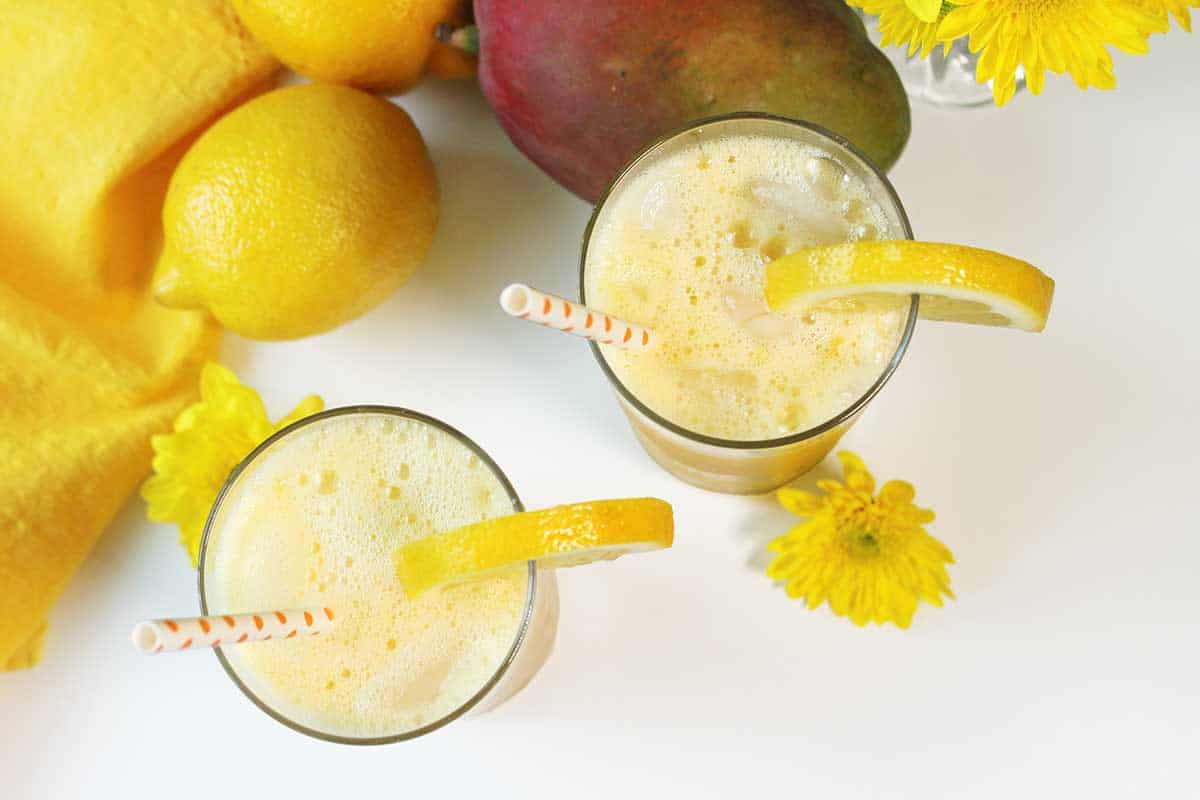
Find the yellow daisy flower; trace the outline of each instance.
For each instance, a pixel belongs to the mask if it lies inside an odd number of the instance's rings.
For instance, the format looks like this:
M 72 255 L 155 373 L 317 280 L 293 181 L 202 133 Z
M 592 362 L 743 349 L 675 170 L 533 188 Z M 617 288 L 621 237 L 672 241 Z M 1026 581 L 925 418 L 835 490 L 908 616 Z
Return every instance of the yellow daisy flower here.
M 767 576 L 784 583 L 788 596 L 803 599 L 811 610 L 827 601 L 834 614 L 848 617 L 857 625 L 891 623 L 907 629 L 920 600 L 941 607 L 943 595 L 953 599 L 946 564 L 955 563 L 951 552 L 921 526 L 934 520 L 934 512 L 914 506 L 915 491 L 910 483 L 895 480 L 885 483 L 874 497 L 875 481 L 862 460 L 852 452 L 838 452 L 845 474 L 845 483 L 828 479 L 817 482 L 825 497 L 786 487 L 778 490 L 777 497 L 784 507 L 808 520 L 770 543 L 769 548 L 779 554 L 768 567 Z
M 233 372 L 219 364 L 209 363 L 203 367 L 200 380 L 200 401 L 186 408 L 175 421 L 173 433 L 153 436 L 151 442 L 154 451 L 153 474 L 141 487 L 141 495 L 148 505 L 147 515 L 152 521 L 177 523 L 180 529 L 180 541 L 188 550 L 193 566 L 197 564 L 200 542 L 206 518 L 221 487 L 233 468 L 260 443 L 276 431 L 323 408 L 323 400 L 315 395 L 307 397 L 289 414 L 274 424 L 270 422 L 260 396 L 251 388 L 240 383 Z
M 898 45 L 907 48 L 907 55 L 911 57 L 919 50 L 921 59 L 927 57 L 938 44 L 938 21 L 943 4 L 938 0 L 938 12 L 929 19 L 921 18 L 928 15 L 928 8 L 921 7 L 921 15 L 910 6 L 923 0 L 847 0 L 849 4 L 878 17 L 878 26 L 881 36 L 880 46 Z M 951 42 L 943 42 L 944 51 L 948 52 Z
M 1005 105 L 1015 92 L 1017 66 L 1024 66 L 1027 84 L 1035 95 L 1043 89 L 1045 71 L 1069 73 L 1082 90 L 1092 86 L 1103 89 L 1115 88 L 1112 59 L 1105 45 L 1112 45 L 1128 53 L 1140 54 L 1148 51 L 1146 28 L 1155 26 L 1153 17 L 1131 0 L 956 0 L 956 6 L 944 16 L 938 26 L 937 37 L 946 43 L 968 34 L 970 51 L 982 53 L 975 71 L 977 82 L 993 81 L 993 92 L 997 105 Z

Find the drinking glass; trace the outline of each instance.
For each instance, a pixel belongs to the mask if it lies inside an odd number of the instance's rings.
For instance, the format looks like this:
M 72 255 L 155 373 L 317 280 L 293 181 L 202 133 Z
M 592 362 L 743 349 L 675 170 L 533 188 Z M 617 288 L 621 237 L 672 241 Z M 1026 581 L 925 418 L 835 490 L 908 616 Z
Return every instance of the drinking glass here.
M 462 717 L 491 710 L 513 696 L 529 682 L 547 659 L 554 643 L 558 616 L 558 594 L 554 571 L 540 569 L 531 561 L 527 564 L 528 576 L 524 610 L 509 651 L 496 670 L 478 691 L 453 711 L 418 728 L 385 736 L 351 737 L 311 728 L 292 719 L 254 691 L 220 647 L 214 648 L 218 660 L 235 685 L 256 705 L 271 717 L 294 730 L 325 741 L 359 745 L 389 744 L 426 735 Z M 407 409 L 388 406 L 363 405 L 327 410 L 302 419 L 276 433 L 261 444 L 232 471 L 221 490 L 206 522 L 199 555 L 199 583 L 200 603 L 203 614 L 226 613 L 226 609 L 210 609 L 206 586 L 215 569 L 211 555 L 214 539 L 221 533 L 225 511 L 223 503 L 240 480 L 253 470 L 256 460 L 282 440 L 308 427 L 337 416 L 383 414 L 414 421 L 443 431 L 474 452 L 483 466 L 491 471 L 510 499 L 514 512 L 522 512 L 524 507 L 507 477 L 485 451 L 464 434 L 437 419 Z
M 588 343 L 642 447 L 659 465 L 683 481 L 713 491 L 736 494 L 761 494 L 787 484 L 813 467 L 824 458 L 893 374 L 907 349 L 917 319 L 918 297 L 913 295 L 896 349 L 878 376 L 865 392 L 839 413 L 806 430 L 776 438 L 752 441 L 725 439 L 690 430 L 663 417 L 641 401 L 636 392 L 618 378 L 595 341 Z M 911 227 L 898 196 L 883 172 L 845 139 L 818 126 L 797 120 L 749 112 L 730 114 L 697 121 L 650 144 L 629 162 L 611 183 L 596 206 L 584 234 L 580 273 L 581 302 L 587 304 L 588 251 L 594 230 L 608 212 L 608 207 L 642 171 L 686 147 L 723 137 L 764 136 L 783 139 L 820 150 L 865 184 L 872 197 L 886 215 L 892 229 L 902 231 L 904 238 L 912 239 Z

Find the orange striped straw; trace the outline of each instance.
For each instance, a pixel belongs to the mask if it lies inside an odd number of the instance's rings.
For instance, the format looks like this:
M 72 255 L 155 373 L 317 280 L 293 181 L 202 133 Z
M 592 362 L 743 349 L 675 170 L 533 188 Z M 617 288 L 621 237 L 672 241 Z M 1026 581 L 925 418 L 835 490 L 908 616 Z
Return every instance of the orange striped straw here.
M 624 321 L 557 296 L 546 294 L 523 284 L 515 283 L 505 288 L 500 295 L 500 304 L 503 310 L 512 316 L 597 342 L 627 349 L 645 350 L 652 345 L 655 337 L 653 331 L 641 325 Z
M 135 647 L 145 653 L 153 654 L 260 641 L 318 635 L 330 631 L 334 622 L 334 612 L 328 608 L 307 608 L 303 609 L 185 618 L 168 618 L 141 622 L 133 628 L 132 639 Z

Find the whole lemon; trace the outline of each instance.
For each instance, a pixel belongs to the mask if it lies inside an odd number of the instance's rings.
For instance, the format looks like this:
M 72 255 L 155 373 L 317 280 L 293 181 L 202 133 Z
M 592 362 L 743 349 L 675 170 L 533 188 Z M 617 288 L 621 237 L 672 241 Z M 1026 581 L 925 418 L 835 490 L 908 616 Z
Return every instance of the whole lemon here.
M 382 99 L 347 87 L 311 84 L 281 89 L 256 97 L 219 120 L 192 145 L 173 174 L 163 208 L 164 246 L 154 276 L 154 295 L 164 306 L 207 309 L 227 328 L 254 339 L 289 339 L 326 331 L 369 310 L 406 281 L 425 257 L 439 218 L 436 176 L 422 137 L 406 112 Z
M 339 2 L 324 0 L 234 0 L 235 9 L 246 28 L 279 59 L 296 71 L 315 80 L 352 85 L 373 90 L 400 92 L 411 88 L 421 77 L 435 45 L 434 28 L 440 23 L 456 23 L 465 18 L 464 0 L 346 0 Z

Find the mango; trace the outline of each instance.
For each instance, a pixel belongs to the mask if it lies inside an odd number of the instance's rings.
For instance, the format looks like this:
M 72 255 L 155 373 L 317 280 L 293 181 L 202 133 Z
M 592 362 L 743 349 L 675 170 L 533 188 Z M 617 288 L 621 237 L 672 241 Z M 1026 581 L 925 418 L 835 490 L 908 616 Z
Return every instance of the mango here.
M 563 186 L 594 203 L 622 166 L 650 141 L 695 119 L 737 111 L 759 111 L 813 122 L 844 136 L 884 170 L 896 162 L 910 134 L 910 110 L 902 84 L 886 57 L 870 43 L 859 18 L 840 0 L 476 0 L 480 86 L 500 123 L 518 149 Z

